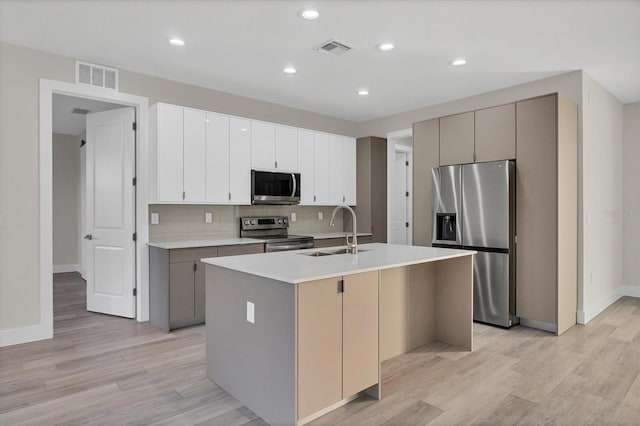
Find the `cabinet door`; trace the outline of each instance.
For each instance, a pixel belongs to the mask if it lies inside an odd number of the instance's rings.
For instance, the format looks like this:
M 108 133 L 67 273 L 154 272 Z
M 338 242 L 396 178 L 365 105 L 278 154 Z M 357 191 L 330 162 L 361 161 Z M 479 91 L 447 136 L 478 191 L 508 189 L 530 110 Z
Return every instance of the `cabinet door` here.
M 187 262 L 171 263 L 169 266 L 169 321 L 171 329 L 196 324 L 195 313 L 195 262 L 191 261 Z
M 206 267 L 204 263 L 197 261 L 195 262 L 194 283 L 194 319 L 197 324 L 205 323 L 206 310 L 205 309 L 206 304 L 205 301 L 205 290 L 206 286 L 205 271 Z
M 250 204 L 251 186 L 251 132 L 250 121 L 248 120 L 235 117 L 230 117 L 230 143 L 229 148 L 230 182 L 228 199 L 231 204 Z
M 184 129 L 183 133 L 184 137 L 183 152 L 184 157 L 183 166 L 183 171 L 184 181 L 183 185 L 184 195 L 184 202 L 206 202 L 206 196 L 205 186 L 206 182 L 206 121 L 206 113 L 203 111 L 188 109 L 184 109 Z
M 329 147 L 329 135 L 322 133 L 314 132 L 314 197 L 313 195 L 314 204 L 325 205 L 329 205 Z
M 206 115 L 206 201 L 210 203 L 223 203 L 225 204 L 229 202 L 230 157 L 229 148 L 229 117 L 224 115 L 208 113 Z
M 462 164 L 474 162 L 474 111 L 441 118 L 440 119 L 440 165 Z
M 309 205 L 314 204 L 314 133 L 308 130 L 298 129 L 298 169 L 300 173 L 301 185 L 301 196 L 300 205 Z
M 342 295 L 339 291 L 339 277 L 297 284 L 298 298 L 298 326 L 297 330 L 298 350 L 298 419 L 304 418 L 342 399 Z
M 343 177 L 344 181 L 343 184 L 344 196 L 343 203 L 350 205 L 357 205 L 357 188 L 357 169 L 356 146 L 356 138 L 345 137 L 343 140 L 344 159 L 343 164 Z
M 342 137 L 335 135 L 329 135 L 328 169 L 329 191 L 329 197 L 328 201 L 330 205 L 334 205 L 343 204 L 345 199 L 343 187 L 344 179 L 343 173 L 344 155 L 344 142 Z
M 256 121 L 251 121 L 251 168 L 263 170 L 265 169 L 270 170 L 276 168 L 275 161 L 275 124 Z
M 413 124 L 414 151 L 413 178 L 414 191 L 413 196 L 413 217 L 422 219 L 413 221 L 413 245 L 431 246 L 432 242 L 433 217 L 432 194 L 432 168 L 439 166 L 439 119 L 432 119 Z
M 157 104 L 157 157 L 158 203 L 181 203 L 183 200 L 183 108 L 164 104 Z
M 516 131 L 515 104 L 509 104 L 475 111 L 475 161 L 480 162 L 515 159 Z
M 276 160 L 276 167 L 279 171 L 290 172 L 298 172 L 298 132 L 296 128 L 284 126 L 276 126 L 275 152 Z
M 378 270 L 344 277 L 343 310 L 343 393 L 342 397 L 346 398 L 379 382 L 378 331 Z
M 533 99 L 517 103 L 517 111 L 516 222 L 518 240 L 516 254 L 516 314 L 523 318 L 552 324 L 556 324 L 557 252 L 557 190 L 556 95 Z

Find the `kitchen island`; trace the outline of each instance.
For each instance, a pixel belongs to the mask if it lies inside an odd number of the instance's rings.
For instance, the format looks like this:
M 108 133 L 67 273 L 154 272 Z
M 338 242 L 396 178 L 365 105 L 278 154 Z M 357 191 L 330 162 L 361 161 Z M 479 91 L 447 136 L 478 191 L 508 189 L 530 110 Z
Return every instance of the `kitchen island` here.
M 383 244 L 361 244 L 359 254 L 337 253 L 337 248 L 202 259 L 206 266 L 207 376 L 270 424 L 304 424 L 356 398 L 365 392 L 377 398 L 382 398 L 380 367 L 383 361 L 436 340 L 472 351 L 473 251 Z

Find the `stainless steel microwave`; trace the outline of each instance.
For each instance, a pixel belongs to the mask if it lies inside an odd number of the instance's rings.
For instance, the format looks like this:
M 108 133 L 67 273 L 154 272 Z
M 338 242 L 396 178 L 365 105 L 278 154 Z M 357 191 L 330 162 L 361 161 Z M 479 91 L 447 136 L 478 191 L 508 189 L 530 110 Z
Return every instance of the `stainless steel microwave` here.
M 288 205 L 299 204 L 300 200 L 300 173 L 291 173 L 275 172 L 252 170 L 251 173 L 252 204 Z

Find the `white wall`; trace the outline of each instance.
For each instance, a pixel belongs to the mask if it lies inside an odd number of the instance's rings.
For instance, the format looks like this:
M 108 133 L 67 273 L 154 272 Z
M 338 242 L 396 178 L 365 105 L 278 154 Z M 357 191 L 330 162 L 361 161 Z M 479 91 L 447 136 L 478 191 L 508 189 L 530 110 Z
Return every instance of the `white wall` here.
M 623 206 L 625 214 L 623 221 L 623 282 L 625 286 L 623 290 L 625 294 L 640 297 L 640 102 L 638 103 L 624 105 L 623 146 Z
M 80 262 L 79 254 L 80 188 L 80 155 L 81 149 L 76 136 L 57 134 L 53 133 L 53 140 L 53 260 L 54 272 L 67 272 L 76 271 Z
M 582 178 L 583 196 L 582 220 L 584 224 L 583 237 L 583 254 L 582 275 L 584 280 L 582 310 L 579 306 L 578 318 L 587 322 L 610 304 L 619 298 L 622 285 L 623 247 L 622 243 L 624 210 L 623 205 L 623 143 L 622 139 L 623 119 L 623 105 L 586 73 L 583 76 L 583 144 L 582 148 L 583 168 Z

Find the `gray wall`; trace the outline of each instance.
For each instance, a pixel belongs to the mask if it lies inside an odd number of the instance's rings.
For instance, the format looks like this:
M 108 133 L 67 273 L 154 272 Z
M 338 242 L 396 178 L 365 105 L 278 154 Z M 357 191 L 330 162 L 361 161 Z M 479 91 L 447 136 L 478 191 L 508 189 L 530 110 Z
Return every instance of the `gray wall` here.
M 79 227 L 80 217 L 80 155 L 81 149 L 77 136 L 65 135 L 53 133 L 53 140 L 53 255 L 54 273 L 57 266 L 77 266 L 80 262 L 79 251 L 80 231 Z
M 38 132 L 39 126 L 39 77 L 66 82 L 75 82 L 74 58 L 60 56 L 0 42 L 0 141 L 0 331 L 39 324 L 39 230 L 38 226 L 39 192 Z M 233 95 L 122 70 L 120 74 L 120 92 L 148 97 L 151 103 L 159 101 L 271 121 L 315 130 L 355 136 L 357 127 L 355 123 L 323 115 Z

